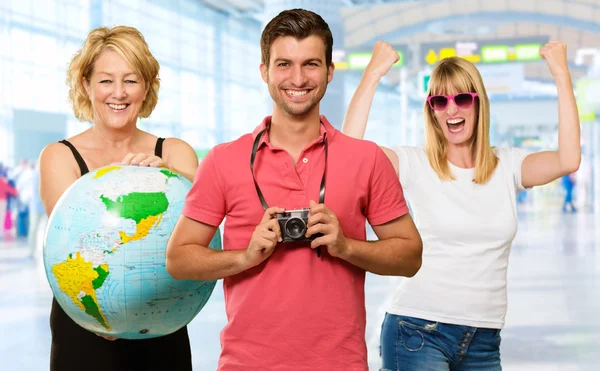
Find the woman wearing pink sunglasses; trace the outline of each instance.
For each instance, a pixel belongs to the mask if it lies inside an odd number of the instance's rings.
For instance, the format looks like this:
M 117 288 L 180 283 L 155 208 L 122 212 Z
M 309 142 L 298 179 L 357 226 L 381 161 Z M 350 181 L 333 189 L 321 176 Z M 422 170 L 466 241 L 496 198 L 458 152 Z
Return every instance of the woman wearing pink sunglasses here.
M 423 242 L 423 261 L 421 270 L 412 278 L 401 281 L 387 311 L 382 328 L 381 340 L 382 370 L 469 370 L 473 369 L 500 370 L 500 331 L 504 325 L 507 304 L 506 281 L 509 251 L 517 230 L 516 195 L 521 190 L 548 183 L 578 169 L 581 156 L 579 118 L 566 58 L 566 44 L 552 40 L 539 50 L 555 79 L 558 92 L 559 147 L 557 151 L 547 151 L 530 154 L 519 148 L 494 148 L 490 146 L 489 131 L 490 124 L 489 101 L 480 74 L 472 63 L 457 57 L 442 60 L 432 71 L 427 100 L 424 105 L 426 148 L 400 147 L 395 151 L 383 148 L 398 173 Z M 363 138 L 372 101 L 379 81 L 399 58 L 396 52 L 388 43 L 376 42 L 373 56 L 351 101 L 342 130 L 348 136 Z

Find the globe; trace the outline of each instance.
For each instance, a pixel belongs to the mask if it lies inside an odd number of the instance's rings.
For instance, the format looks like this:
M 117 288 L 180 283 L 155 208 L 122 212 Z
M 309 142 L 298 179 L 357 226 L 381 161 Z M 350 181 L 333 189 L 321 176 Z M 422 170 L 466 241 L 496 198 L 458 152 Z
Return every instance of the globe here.
M 59 199 L 50 216 L 44 237 L 43 258 L 46 275 L 56 300 L 71 319 L 84 328 L 95 333 L 125 339 L 145 339 L 170 334 L 188 324 L 204 306 L 213 292 L 216 281 L 190 281 L 173 279 L 166 270 L 166 245 L 183 208 L 185 198 L 191 187 L 191 182 L 180 174 L 164 168 L 129 166 L 107 166 L 88 173 L 71 185 Z M 218 230 L 209 247 L 216 250 L 221 250 L 221 239 Z

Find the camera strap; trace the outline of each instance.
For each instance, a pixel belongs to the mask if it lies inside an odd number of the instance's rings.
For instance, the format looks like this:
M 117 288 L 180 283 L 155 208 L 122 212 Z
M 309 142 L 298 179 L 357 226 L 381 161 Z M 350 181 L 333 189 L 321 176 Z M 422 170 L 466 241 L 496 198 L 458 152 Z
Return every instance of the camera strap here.
M 250 163 L 250 167 L 256 190 L 261 203 L 264 209 L 268 209 L 268 204 L 267 204 L 261 191 L 255 178 L 254 171 L 254 163 L 256 156 L 259 143 L 263 133 L 268 129 L 268 125 L 267 127 L 258 133 L 254 141 L 251 156 Z M 320 187 L 319 199 L 319 203 L 324 203 L 325 195 L 326 174 L 327 170 L 328 146 L 328 142 L 327 137 L 325 132 L 324 139 L 325 164 L 321 182 Z

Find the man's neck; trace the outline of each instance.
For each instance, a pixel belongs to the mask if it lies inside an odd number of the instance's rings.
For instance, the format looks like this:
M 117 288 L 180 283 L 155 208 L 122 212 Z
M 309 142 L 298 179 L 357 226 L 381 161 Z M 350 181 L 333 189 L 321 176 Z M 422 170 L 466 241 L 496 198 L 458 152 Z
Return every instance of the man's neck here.
M 318 110 L 314 110 L 306 115 L 301 117 L 296 117 L 274 110 L 269 131 L 269 140 L 273 146 L 284 149 L 294 156 L 294 154 L 298 154 L 307 146 L 319 138 L 320 134 L 320 116 Z

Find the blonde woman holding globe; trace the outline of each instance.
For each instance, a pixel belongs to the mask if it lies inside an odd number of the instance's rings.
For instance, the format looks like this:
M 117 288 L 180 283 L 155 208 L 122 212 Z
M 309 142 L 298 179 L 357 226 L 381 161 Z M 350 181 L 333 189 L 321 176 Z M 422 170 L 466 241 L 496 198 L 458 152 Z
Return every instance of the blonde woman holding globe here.
M 46 212 L 49 216 L 58 200 L 68 187 L 89 171 L 115 163 L 144 166 L 167 166 L 192 180 L 199 162 L 194 151 L 185 141 L 173 138 L 163 139 L 136 128 L 138 119 L 149 117 L 157 103 L 160 83 L 158 78 L 159 64 L 150 52 L 142 34 L 135 28 L 120 26 L 112 28 L 98 28 L 90 32 L 82 48 L 71 61 L 68 72 L 69 96 L 76 117 L 81 121 L 88 121 L 93 124 L 89 129 L 64 141 L 48 145 L 42 152 L 40 158 L 40 194 Z M 191 354 L 188 335 L 186 327 L 166 336 L 142 340 L 126 340 L 99 336 L 82 328 L 69 318 L 54 298 L 50 320 L 52 336 L 50 371 L 89 370 L 191 370 Z

